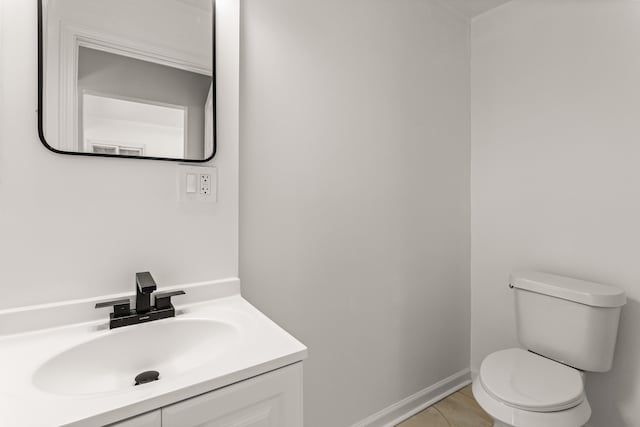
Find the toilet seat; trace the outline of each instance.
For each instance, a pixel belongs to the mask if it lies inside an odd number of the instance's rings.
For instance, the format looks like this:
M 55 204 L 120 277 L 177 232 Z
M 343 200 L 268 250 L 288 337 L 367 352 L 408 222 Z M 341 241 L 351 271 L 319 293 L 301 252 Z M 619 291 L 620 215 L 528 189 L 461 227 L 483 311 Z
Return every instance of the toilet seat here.
M 562 411 L 577 406 L 585 399 L 583 379 L 579 371 L 570 367 L 519 348 L 514 348 L 496 352 L 486 357 L 482 363 L 479 375 L 479 380 L 485 390 L 490 396 L 508 406 L 526 411 L 539 412 L 553 412 Z
M 576 427 L 585 426 L 591 415 L 591 409 L 584 392 L 584 384 L 582 375 L 578 370 L 521 349 L 514 348 L 493 353 L 483 360 L 479 374 L 473 382 L 473 395 L 480 406 L 495 419 L 510 426 L 521 427 Z
M 472 387 L 474 397 L 483 410 L 496 420 L 498 420 L 509 426 L 520 427 L 580 427 L 585 425 L 591 416 L 591 408 L 586 397 L 581 403 L 574 407 L 566 410 L 553 412 L 536 412 L 523 410 L 509 406 L 489 395 L 480 382 L 477 377 Z

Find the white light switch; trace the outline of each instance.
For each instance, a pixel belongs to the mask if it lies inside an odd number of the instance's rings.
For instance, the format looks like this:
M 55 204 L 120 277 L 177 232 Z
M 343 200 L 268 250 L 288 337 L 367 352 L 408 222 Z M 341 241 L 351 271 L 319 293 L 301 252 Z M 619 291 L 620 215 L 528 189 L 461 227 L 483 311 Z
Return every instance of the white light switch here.
M 198 181 L 198 175 L 193 173 L 188 173 L 186 179 L 186 192 L 190 194 L 192 194 L 197 193 Z

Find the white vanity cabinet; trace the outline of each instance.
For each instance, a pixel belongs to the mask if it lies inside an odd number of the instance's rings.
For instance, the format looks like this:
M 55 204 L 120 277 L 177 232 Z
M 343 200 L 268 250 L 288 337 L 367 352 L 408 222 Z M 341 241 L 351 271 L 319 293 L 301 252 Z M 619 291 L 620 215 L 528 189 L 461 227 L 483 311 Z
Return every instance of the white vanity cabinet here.
M 162 408 L 162 427 L 302 427 L 302 363 L 297 363 L 199 396 Z
M 300 362 L 182 401 L 145 414 L 112 424 L 106 427 L 303 427 L 302 380 L 302 363 Z

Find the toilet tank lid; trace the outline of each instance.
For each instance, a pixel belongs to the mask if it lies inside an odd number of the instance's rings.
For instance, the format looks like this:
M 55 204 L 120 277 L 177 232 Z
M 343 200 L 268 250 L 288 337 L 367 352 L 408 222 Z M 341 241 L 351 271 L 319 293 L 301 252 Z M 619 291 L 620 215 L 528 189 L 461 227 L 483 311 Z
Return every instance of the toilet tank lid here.
M 624 291 L 614 287 L 597 283 L 540 272 L 517 272 L 511 274 L 510 281 L 512 287 L 551 296 L 595 307 L 619 307 L 626 304 L 626 296 Z

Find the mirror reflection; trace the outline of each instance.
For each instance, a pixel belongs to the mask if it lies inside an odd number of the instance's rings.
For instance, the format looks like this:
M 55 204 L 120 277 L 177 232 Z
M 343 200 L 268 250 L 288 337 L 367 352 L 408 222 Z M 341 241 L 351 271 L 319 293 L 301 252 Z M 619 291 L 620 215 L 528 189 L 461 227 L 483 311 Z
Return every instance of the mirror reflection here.
M 45 144 L 57 151 L 96 155 L 127 156 L 194 161 L 203 161 L 211 158 L 215 151 L 214 129 L 213 22 L 213 0 L 41 0 L 41 129 Z

